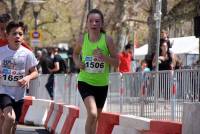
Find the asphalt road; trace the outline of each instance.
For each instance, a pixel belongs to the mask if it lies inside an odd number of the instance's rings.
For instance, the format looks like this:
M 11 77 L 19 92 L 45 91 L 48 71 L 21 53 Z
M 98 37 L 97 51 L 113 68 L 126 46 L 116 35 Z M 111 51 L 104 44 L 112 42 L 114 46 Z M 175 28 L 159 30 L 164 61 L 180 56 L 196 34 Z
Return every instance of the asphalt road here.
M 17 128 L 16 134 L 50 134 L 47 130 L 46 131 L 44 127 L 36 127 L 32 126 L 18 125 Z

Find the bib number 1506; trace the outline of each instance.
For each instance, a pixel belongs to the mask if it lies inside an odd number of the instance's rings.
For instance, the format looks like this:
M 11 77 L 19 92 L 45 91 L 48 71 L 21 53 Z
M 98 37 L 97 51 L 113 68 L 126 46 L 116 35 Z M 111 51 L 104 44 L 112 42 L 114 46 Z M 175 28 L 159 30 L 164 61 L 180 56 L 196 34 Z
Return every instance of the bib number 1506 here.
M 94 62 L 86 62 L 86 67 L 93 68 L 104 68 L 104 63 Z

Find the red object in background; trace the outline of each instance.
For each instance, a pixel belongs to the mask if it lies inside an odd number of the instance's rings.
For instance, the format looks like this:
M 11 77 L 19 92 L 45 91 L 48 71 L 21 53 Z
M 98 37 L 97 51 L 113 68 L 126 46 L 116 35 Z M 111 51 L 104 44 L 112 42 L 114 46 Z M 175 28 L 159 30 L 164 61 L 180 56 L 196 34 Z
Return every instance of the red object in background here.
M 119 71 L 123 73 L 124 72 L 130 72 L 131 70 L 131 63 L 132 55 L 129 53 L 125 53 L 123 52 L 119 54 L 120 65 L 119 66 Z
M 113 129 L 115 125 L 119 125 L 119 116 L 121 116 L 117 113 L 114 113 L 102 112 L 99 118 L 98 123 L 97 134 L 111 134 Z
M 8 44 L 8 41 L 5 39 L 0 39 L 0 47 L 4 46 Z M 33 50 L 28 43 L 24 41 L 22 44 L 22 46 L 23 46 L 28 49 L 32 51 L 33 51 Z
M 32 51 L 33 51 L 33 50 L 28 43 L 24 41 L 22 44 L 22 46 L 23 46 L 28 49 Z
M 181 134 L 182 132 L 182 124 L 178 122 L 172 121 L 165 121 L 157 120 L 154 120 L 150 121 L 150 130 L 147 131 L 142 134 Z
M 22 111 L 19 121 L 20 124 L 24 124 L 24 122 L 25 116 L 28 110 L 29 106 L 33 105 L 32 104 L 32 102 L 34 98 L 33 96 L 26 96 L 24 99 L 24 103 L 22 109 Z
M 4 45 L 8 44 L 8 41 L 5 39 L 0 39 L 0 47 L 4 46 Z

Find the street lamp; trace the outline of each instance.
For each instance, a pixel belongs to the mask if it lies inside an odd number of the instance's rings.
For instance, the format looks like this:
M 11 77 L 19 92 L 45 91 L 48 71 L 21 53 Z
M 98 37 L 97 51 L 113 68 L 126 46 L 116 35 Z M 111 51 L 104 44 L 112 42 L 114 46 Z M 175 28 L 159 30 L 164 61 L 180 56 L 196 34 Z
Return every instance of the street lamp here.
M 157 34 L 156 49 L 156 68 L 155 69 L 157 73 L 159 66 L 158 60 L 159 54 L 160 40 L 160 29 L 161 17 L 162 13 L 161 10 L 162 0 L 156 0 L 156 11 L 154 15 L 154 18 L 156 22 L 156 28 Z
M 26 0 L 26 2 L 32 5 L 33 9 L 34 23 L 34 27 L 35 31 L 37 31 L 38 23 L 38 17 L 41 7 L 40 9 L 40 5 L 46 2 L 45 0 Z
M 158 77 L 159 63 L 158 61 L 159 55 L 160 39 L 160 30 L 161 16 L 162 14 L 161 10 L 162 0 L 156 0 L 156 12 L 154 14 L 154 19 L 156 22 L 156 30 L 157 34 L 156 47 L 156 55 L 155 53 L 156 59 L 156 66 L 155 70 L 156 72 L 156 76 L 155 87 L 156 87 L 154 91 L 154 95 L 157 96 L 158 96 L 159 84 L 158 80 L 159 81 Z M 155 97 L 154 98 L 154 111 L 156 111 L 157 103 L 157 99 L 159 98 Z
M 32 5 L 33 10 L 34 22 L 34 30 L 31 34 L 31 42 L 32 46 L 36 47 L 41 46 L 41 34 L 38 30 L 38 16 L 40 12 L 41 8 L 40 5 L 46 2 L 45 0 L 26 0 L 27 3 L 31 5 Z

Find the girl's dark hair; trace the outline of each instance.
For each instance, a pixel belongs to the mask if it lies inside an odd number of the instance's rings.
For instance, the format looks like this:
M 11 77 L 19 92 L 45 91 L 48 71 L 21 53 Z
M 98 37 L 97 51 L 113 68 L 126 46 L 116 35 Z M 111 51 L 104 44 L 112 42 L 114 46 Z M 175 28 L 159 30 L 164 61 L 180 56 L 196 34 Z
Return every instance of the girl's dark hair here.
M 104 24 L 104 20 L 103 13 L 98 9 L 91 9 L 87 15 L 87 21 L 88 19 L 90 14 L 99 14 L 101 18 L 102 24 Z M 105 31 L 102 26 L 100 30 L 102 33 L 105 33 Z
M 168 44 L 168 41 L 163 39 L 160 40 L 159 54 L 160 56 L 162 52 L 161 46 L 163 43 L 167 43 L 168 48 L 167 51 L 167 55 L 169 56 L 169 60 L 172 61 L 172 55 L 169 48 L 170 48 Z
M 125 50 L 131 49 L 131 44 L 127 43 L 129 44 L 125 45 L 125 48 L 124 46 Z
M 0 17 L 0 23 L 5 23 L 9 22 L 11 18 L 9 14 L 1 14 Z
M 25 33 L 26 29 L 26 27 L 22 21 L 17 22 L 19 21 L 12 21 L 10 22 L 9 22 L 6 28 L 6 32 L 9 33 L 10 33 L 10 31 L 14 28 L 21 27 L 24 33 Z

